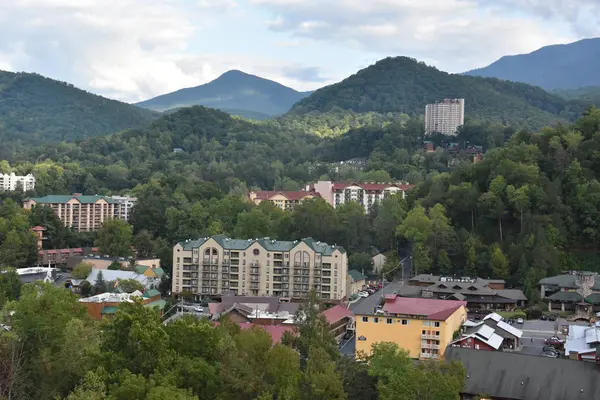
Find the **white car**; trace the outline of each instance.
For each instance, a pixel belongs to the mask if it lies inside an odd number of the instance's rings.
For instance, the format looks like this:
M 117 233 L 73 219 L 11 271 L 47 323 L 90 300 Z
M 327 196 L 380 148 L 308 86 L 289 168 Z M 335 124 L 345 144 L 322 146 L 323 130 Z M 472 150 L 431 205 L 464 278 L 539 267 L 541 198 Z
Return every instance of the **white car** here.
M 523 324 L 524 322 L 523 318 L 518 318 L 517 321 L 518 324 Z
M 369 297 L 369 293 L 362 291 L 364 292 L 358 292 L 358 296 L 360 297 L 364 297 L 363 298 Z
M 200 313 L 204 312 L 203 311 L 203 308 L 201 307 L 194 307 L 194 311 Z

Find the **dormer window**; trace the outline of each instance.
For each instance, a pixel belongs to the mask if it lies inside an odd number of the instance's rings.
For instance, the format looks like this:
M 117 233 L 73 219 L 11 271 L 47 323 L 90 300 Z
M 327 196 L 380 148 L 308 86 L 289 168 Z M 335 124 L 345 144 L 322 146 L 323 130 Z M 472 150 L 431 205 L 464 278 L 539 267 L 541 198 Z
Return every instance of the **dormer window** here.
M 439 288 L 446 289 L 447 287 L 447 286 L 443 284 L 439 284 L 438 287 Z
M 475 286 L 471 286 L 467 289 L 474 291 L 478 290 Z
M 459 285 L 455 285 L 453 288 L 453 289 L 460 290 L 463 288 Z

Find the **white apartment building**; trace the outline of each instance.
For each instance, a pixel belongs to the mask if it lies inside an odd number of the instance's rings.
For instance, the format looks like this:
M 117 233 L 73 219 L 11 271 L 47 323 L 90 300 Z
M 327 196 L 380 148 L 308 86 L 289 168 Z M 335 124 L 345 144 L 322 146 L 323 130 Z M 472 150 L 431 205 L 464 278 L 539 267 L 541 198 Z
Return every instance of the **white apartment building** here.
M 458 127 L 464 125 L 464 109 L 465 99 L 446 99 L 439 103 L 429 104 L 426 106 L 425 119 L 425 134 L 431 134 L 437 132 L 447 135 L 456 135 Z
M 12 173 L 9 174 L 0 174 L 0 190 L 5 191 L 15 191 L 19 187 L 21 187 L 23 191 L 29 191 L 34 190 L 35 186 L 35 177 L 31 174 L 23 176 L 19 176 Z
M 293 241 L 280 241 L 267 238 L 246 240 L 229 238 L 222 235 L 214 236 L 181 242 L 173 247 L 173 262 L 172 293 L 177 294 L 187 290 L 197 296 L 208 295 L 220 295 L 232 291 L 237 295 L 285 297 L 290 298 L 299 298 L 306 297 L 310 290 L 315 290 L 318 296 L 323 299 L 342 300 L 346 295 L 346 283 L 348 268 L 347 253 L 342 246 L 334 246 L 309 238 Z
M 370 211 L 374 203 L 380 202 L 385 198 L 391 195 L 398 194 L 405 197 L 406 191 L 415 186 L 401 183 L 378 183 L 374 182 L 358 183 L 354 182 L 346 183 L 336 183 L 329 181 L 321 181 L 307 186 L 305 190 L 316 192 L 326 201 L 335 208 L 342 204 L 352 201 L 359 202 L 365 209 L 366 214 Z
M 131 210 L 137 201 L 137 198 L 126 196 L 113 196 L 109 197 L 116 203 L 121 205 L 119 206 L 121 207 L 115 208 L 115 218 L 121 219 L 126 221 L 130 221 L 129 220 L 131 214 Z

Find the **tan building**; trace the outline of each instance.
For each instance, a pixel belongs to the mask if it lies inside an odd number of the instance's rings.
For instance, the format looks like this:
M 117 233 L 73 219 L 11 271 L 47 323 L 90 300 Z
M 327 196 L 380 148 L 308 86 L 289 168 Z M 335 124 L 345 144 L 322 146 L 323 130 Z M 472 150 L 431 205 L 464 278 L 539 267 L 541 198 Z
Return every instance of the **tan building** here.
M 425 134 L 440 133 L 447 135 L 456 135 L 458 127 L 464 125 L 464 109 L 465 99 L 446 99 L 441 102 L 427 105 L 425 115 Z
M 284 210 L 291 210 L 295 206 L 299 204 L 304 200 L 311 199 L 316 197 L 320 198 L 320 193 L 303 191 L 261 191 L 257 192 L 251 192 L 247 195 L 254 204 L 258 205 L 263 201 L 269 201 L 278 207 Z
M 356 270 L 348 270 L 347 287 L 347 292 L 348 296 L 359 292 L 363 290 L 366 284 L 367 277 L 362 273 Z
M 305 297 L 313 288 L 322 299 L 342 300 L 346 295 L 347 253 L 342 246 L 334 246 L 309 238 L 293 241 L 280 241 L 267 238 L 246 240 L 228 238 L 223 235 L 183 241 L 173 247 L 173 266 L 172 289 L 174 295 L 188 290 L 198 296 L 205 295 L 221 295 L 231 290 L 237 295 L 266 296 L 293 298 Z
M 66 226 L 74 229 L 80 232 L 94 231 L 99 229 L 105 220 L 114 218 L 118 213 L 119 204 L 109 198 L 101 196 L 91 196 L 76 194 L 72 195 L 50 195 L 38 198 L 29 198 L 24 203 L 24 209 L 31 209 L 36 206 L 46 206 L 52 209 Z

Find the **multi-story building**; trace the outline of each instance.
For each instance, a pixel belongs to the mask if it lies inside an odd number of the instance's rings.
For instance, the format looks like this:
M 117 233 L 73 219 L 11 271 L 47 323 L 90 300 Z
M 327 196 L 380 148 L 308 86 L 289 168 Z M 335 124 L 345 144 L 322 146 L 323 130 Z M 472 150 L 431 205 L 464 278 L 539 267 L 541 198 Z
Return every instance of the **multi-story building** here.
M 111 196 L 110 198 L 121 206 L 115 208 L 115 213 L 114 217 L 118 219 L 122 219 L 128 222 L 131 214 L 131 210 L 136 203 L 138 198 L 126 196 Z
M 446 99 L 441 102 L 426 105 L 425 120 L 425 134 L 440 133 L 447 135 L 456 135 L 457 129 L 464 124 L 464 109 L 465 99 Z
M 415 186 L 402 183 L 378 183 L 374 182 L 360 183 L 353 182 L 347 183 L 334 183 L 330 181 L 320 181 L 306 187 L 307 191 L 318 193 L 322 198 L 335 208 L 342 204 L 351 201 L 357 202 L 364 206 L 366 212 L 369 212 L 374 203 L 382 201 L 386 197 L 396 194 L 402 195 L 404 198 L 407 191 Z
M 105 220 L 113 219 L 120 205 L 110 198 L 96 195 L 92 196 L 87 196 L 79 194 L 71 195 L 50 195 L 38 198 L 29 198 L 24 203 L 24 209 L 31 209 L 36 206 L 46 206 L 52 209 L 66 226 L 74 229 L 80 232 L 94 231 L 99 229 Z
M 410 353 L 410 358 L 421 359 L 439 359 L 453 339 L 454 332 L 458 331 L 467 318 L 466 302 L 460 301 L 397 297 L 395 294 L 385 295 L 385 302 L 382 309 L 375 312 L 363 313 L 356 313 L 356 352 L 362 351 L 369 355 L 373 344 L 383 342 L 393 342 Z
M 303 201 L 308 199 L 312 199 L 317 197 L 321 197 L 319 194 L 313 191 L 261 191 L 257 192 L 251 192 L 247 195 L 254 204 L 258 205 L 263 201 L 268 201 L 280 208 L 284 210 L 290 210 Z
M 347 254 L 343 247 L 320 242 L 310 238 L 293 241 L 280 241 L 267 238 L 246 240 L 228 238 L 222 235 L 179 242 L 173 249 L 173 263 L 172 292 L 176 294 L 186 291 L 198 296 L 221 295 L 229 291 L 241 295 L 298 298 L 304 297 L 313 289 L 323 299 L 341 300 L 346 296 Z
M 0 191 L 14 191 L 18 188 L 20 188 L 24 191 L 29 191 L 34 190 L 35 186 L 35 177 L 31 174 L 20 176 L 11 173 L 9 174 L 0 174 Z

